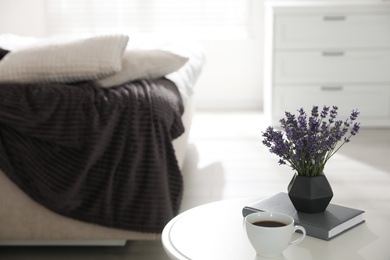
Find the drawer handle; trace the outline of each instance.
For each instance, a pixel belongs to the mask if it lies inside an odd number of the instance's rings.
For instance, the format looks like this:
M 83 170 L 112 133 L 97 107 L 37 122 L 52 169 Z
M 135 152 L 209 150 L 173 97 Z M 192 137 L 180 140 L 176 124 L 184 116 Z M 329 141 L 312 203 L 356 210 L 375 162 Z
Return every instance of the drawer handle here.
M 343 90 L 343 86 L 321 86 L 321 90 L 324 91 L 341 91 Z
M 346 20 L 346 16 L 324 16 L 323 19 L 325 21 L 344 21 Z
M 327 57 L 331 57 L 344 56 L 345 53 L 342 51 L 326 51 L 322 52 L 322 55 Z

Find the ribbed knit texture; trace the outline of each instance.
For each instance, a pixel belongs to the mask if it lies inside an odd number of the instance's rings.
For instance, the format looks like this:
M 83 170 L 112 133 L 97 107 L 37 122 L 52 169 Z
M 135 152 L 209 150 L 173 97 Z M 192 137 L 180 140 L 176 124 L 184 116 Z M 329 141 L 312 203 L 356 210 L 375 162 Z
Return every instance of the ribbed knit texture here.
M 129 37 L 125 35 L 104 35 L 81 39 L 48 43 L 35 45 L 11 52 L 4 57 L 0 62 L 0 82 L 5 83 L 72 83 L 85 80 L 96 80 L 113 74 L 122 70 L 122 59 Z
M 138 81 L 115 88 L 104 89 L 89 83 L 74 85 L 54 84 L 50 85 L 0 84 L 0 167 L 22 190 L 39 203 L 56 212 L 69 217 L 106 226 L 142 232 L 160 233 L 167 222 L 178 213 L 183 189 L 182 179 L 171 141 L 184 132 L 181 120 L 183 108 L 179 92 L 172 82 L 164 79 L 152 81 Z

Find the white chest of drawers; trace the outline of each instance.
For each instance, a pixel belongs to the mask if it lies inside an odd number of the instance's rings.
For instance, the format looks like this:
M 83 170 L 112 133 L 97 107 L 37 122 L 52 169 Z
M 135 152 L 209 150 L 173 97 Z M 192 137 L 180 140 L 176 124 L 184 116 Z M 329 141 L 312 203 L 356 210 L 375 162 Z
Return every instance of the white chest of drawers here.
M 350 113 L 352 109 L 357 109 L 361 112 L 359 119 L 363 127 L 390 126 L 390 1 L 362 1 L 358 2 L 350 1 L 312 1 L 308 2 L 286 1 L 266 1 L 266 34 L 264 74 L 264 110 L 271 118 L 272 124 L 279 125 L 278 121 L 283 117 L 285 111 L 294 112 L 303 106 L 309 113 L 312 106 L 335 105 L 339 107 L 339 119 L 345 119 Z

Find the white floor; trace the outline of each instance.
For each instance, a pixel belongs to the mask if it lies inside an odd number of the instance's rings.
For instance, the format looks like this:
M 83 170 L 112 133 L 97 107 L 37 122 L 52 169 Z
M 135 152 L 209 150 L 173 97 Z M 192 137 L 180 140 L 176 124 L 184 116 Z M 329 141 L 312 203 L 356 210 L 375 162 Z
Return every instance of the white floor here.
M 246 197 L 265 197 L 281 191 L 286 191 L 288 183 L 294 174 L 288 166 L 278 166 L 278 157 L 269 153 L 267 149 L 261 142 L 261 132 L 268 126 L 262 114 L 254 111 L 230 112 L 224 112 L 197 112 L 195 116 L 190 134 L 190 143 L 183 171 L 185 186 L 182 208 L 183 211 L 202 204 L 219 200 Z M 371 208 L 364 208 L 364 210 L 375 210 L 383 213 L 385 219 L 390 219 L 390 165 L 388 161 L 390 150 L 390 129 L 362 129 L 360 133 L 338 152 L 335 157 L 331 159 L 326 168 L 325 173 L 331 183 L 334 194 L 333 202 L 357 208 L 374 193 L 380 199 L 371 204 Z M 0 248 L 0 259 L 38 259 L 42 260 L 55 259 L 133 259 L 164 260 L 168 259 L 163 250 L 160 241 L 134 241 L 121 248 Z

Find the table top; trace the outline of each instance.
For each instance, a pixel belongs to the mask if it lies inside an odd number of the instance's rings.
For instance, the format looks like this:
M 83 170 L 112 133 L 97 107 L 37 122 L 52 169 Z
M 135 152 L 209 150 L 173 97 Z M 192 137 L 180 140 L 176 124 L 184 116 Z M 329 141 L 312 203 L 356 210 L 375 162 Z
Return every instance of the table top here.
M 192 259 L 196 260 L 221 259 L 227 260 L 264 259 L 270 259 L 258 256 L 247 238 L 242 213 L 243 207 L 260 199 L 247 198 L 249 199 L 225 200 L 211 203 L 196 207 L 180 214 L 169 222 L 164 229 L 162 236 L 162 242 L 165 250 L 171 259 Z M 303 260 L 308 259 L 331 259 L 358 260 L 363 259 L 390 260 L 390 222 L 374 213 L 364 212 L 364 218 L 366 222 L 328 241 L 323 240 L 308 236 L 298 245 L 288 247 L 280 257 L 272 258 L 276 260 L 295 259 Z

